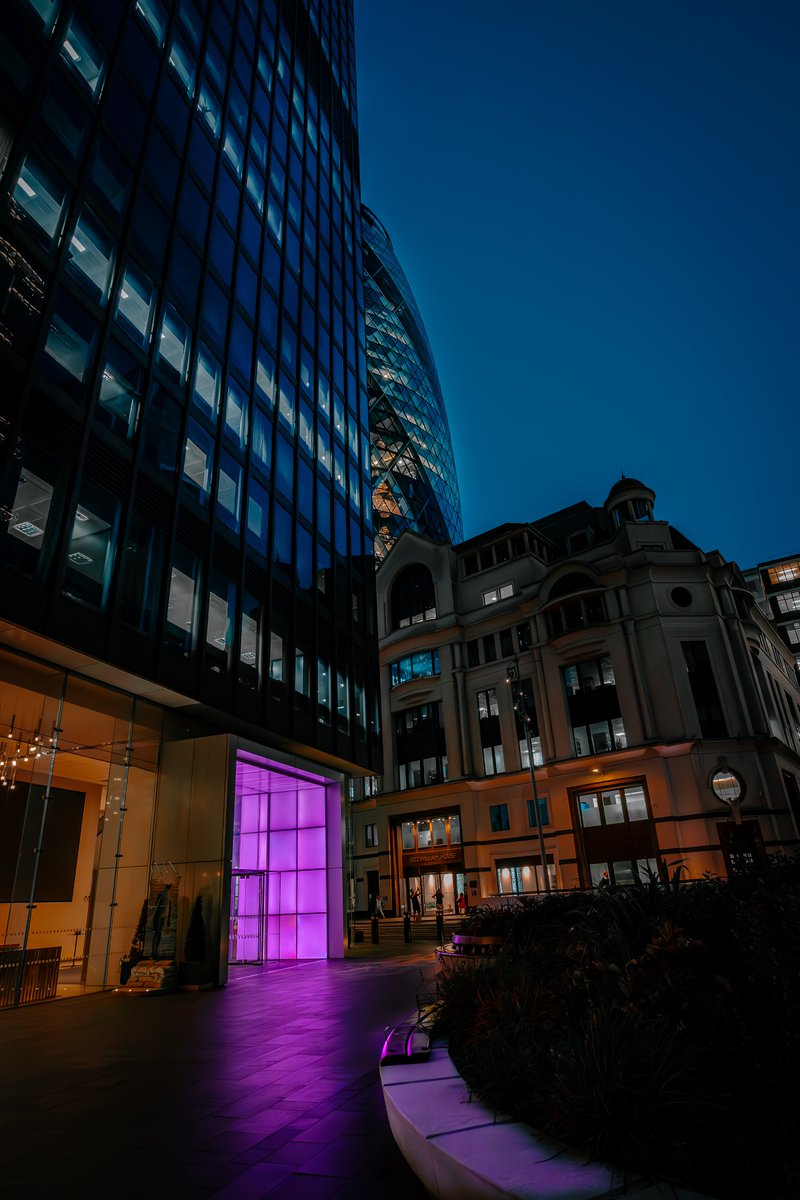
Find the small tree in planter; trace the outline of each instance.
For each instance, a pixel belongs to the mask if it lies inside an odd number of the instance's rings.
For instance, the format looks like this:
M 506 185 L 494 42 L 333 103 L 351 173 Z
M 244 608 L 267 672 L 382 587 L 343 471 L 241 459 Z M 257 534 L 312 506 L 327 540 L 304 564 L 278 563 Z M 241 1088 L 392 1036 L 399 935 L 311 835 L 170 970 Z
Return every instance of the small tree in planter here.
M 193 989 L 211 986 L 207 961 L 207 938 L 202 895 L 198 895 L 195 899 L 185 940 L 185 961 L 181 965 L 181 985 Z

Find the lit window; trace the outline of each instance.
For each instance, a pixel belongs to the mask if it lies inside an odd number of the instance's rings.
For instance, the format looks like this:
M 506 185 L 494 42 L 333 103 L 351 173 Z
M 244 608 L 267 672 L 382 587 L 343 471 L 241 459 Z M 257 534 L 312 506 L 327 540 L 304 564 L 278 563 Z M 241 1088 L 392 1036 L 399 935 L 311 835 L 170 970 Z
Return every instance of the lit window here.
M 257 357 L 256 372 L 256 386 L 260 393 L 268 402 L 270 406 L 274 406 L 275 400 L 275 364 L 273 359 L 263 347 L 259 346 Z
M 366 848 L 374 848 L 378 846 L 378 827 L 376 823 L 365 824 L 364 831 L 364 843 Z
M 28 0 L 28 6 L 39 18 L 45 33 L 51 33 L 53 29 L 58 13 L 60 5 L 60 0 Z
M 52 486 L 27 469 L 23 467 L 18 482 L 11 513 L 8 519 L 8 533 L 36 551 L 41 550 L 47 526 L 54 490 Z
M 186 657 L 192 652 L 195 642 L 198 619 L 198 578 L 199 566 L 196 559 L 177 547 L 176 554 L 180 566 L 172 565 L 169 596 L 165 629 L 165 637 L 169 644 L 175 645 Z
M 495 588 L 490 589 L 482 593 L 482 604 L 485 606 L 495 603 L 513 596 L 514 590 L 512 583 L 507 583 Z
M 779 613 L 790 613 L 800 611 L 800 590 L 790 590 L 774 596 Z
M 219 411 L 221 379 L 221 367 L 209 352 L 206 347 L 201 345 L 198 352 L 195 370 L 193 393 L 193 400 L 197 407 L 216 420 Z
M 117 304 L 117 319 L 128 334 L 142 346 L 146 346 L 151 334 L 154 306 L 154 287 L 150 280 L 129 264 L 120 286 Z
M 260 631 L 259 608 L 255 601 L 249 601 L 245 598 L 247 604 L 250 608 L 250 613 L 243 611 L 241 615 L 239 661 L 240 659 L 239 678 L 240 683 L 257 686 L 260 678 Z
M 182 468 L 182 476 L 201 504 L 205 503 L 210 492 L 213 461 L 213 438 L 195 422 L 190 420 L 188 424 Z
M 83 81 L 93 96 L 97 99 L 101 90 L 105 66 L 101 50 L 77 15 L 73 15 L 68 26 L 67 33 L 61 48 L 61 57 Z
M 213 590 L 209 593 L 209 598 L 206 628 L 206 644 L 216 652 L 220 652 L 219 657 L 227 658 L 230 653 L 232 642 L 232 618 L 233 612 L 232 595 L 233 589 L 231 584 L 230 589 L 220 588 L 228 593 L 222 596 Z
M 800 580 L 800 560 L 793 560 L 768 569 L 768 576 L 770 583 L 775 584 Z
M 174 370 L 182 381 L 186 378 L 190 341 L 189 331 L 186 324 L 171 305 L 167 304 L 164 312 L 159 343 L 159 354 L 162 361 Z
M 391 686 L 394 687 L 410 680 L 440 674 L 440 663 L 438 649 L 428 652 L 422 652 L 402 658 L 391 664 L 390 668 Z
M 284 639 L 273 631 L 270 635 L 269 666 L 269 674 L 271 679 L 277 681 L 282 681 L 284 677 Z
M 229 380 L 227 391 L 224 422 L 226 431 L 234 440 L 242 450 L 246 447 L 247 439 L 247 398 L 243 390 L 233 381 Z
M 102 304 L 107 300 L 113 265 L 113 241 L 85 206 L 77 223 L 68 248 L 68 266 L 71 271 L 87 289 L 95 300 Z
M 46 237 L 49 243 L 54 243 L 60 235 L 67 202 L 67 190 L 47 170 L 39 165 L 34 156 L 28 155 L 23 164 L 11 197 L 11 211 L 13 216 L 32 222 Z
M 216 139 L 219 132 L 220 122 L 220 104 L 213 90 L 207 82 L 203 81 L 201 85 L 197 105 L 198 112 Z
M 219 477 L 217 487 L 217 503 L 219 518 L 227 525 L 237 533 L 239 529 L 241 509 L 242 467 L 229 455 L 222 453 L 220 457 Z
M 154 36 L 158 45 L 162 47 L 164 43 L 164 37 L 167 21 L 167 15 L 161 0 L 136 0 L 135 10 Z
M 328 432 L 321 425 L 318 429 L 317 444 L 317 457 L 320 468 L 323 474 L 330 477 L 332 469 L 332 457 L 330 439 Z
M 800 621 L 796 621 L 786 624 L 783 628 L 790 643 L 794 645 L 800 644 Z
M 196 65 L 193 57 L 180 36 L 176 34 L 170 52 L 169 61 L 175 72 L 183 84 L 187 94 L 191 97 L 194 89 L 195 73 Z
M 105 607 L 114 559 L 120 506 L 117 500 L 89 484 L 84 484 L 81 500 L 75 508 L 72 531 L 66 552 L 66 572 L 64 590 L 70 597 L 99 608 Z

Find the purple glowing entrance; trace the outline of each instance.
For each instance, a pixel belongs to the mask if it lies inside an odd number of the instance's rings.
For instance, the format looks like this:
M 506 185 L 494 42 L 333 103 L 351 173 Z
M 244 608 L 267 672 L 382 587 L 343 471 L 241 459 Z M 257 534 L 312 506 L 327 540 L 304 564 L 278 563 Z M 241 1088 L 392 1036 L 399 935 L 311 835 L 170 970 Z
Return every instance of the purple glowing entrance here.
M 341 806 L 339 785 L 320 776 L 241 751 L 237 754 L 229 956 L 230 963 L 259 962 L 268 959 L 322 958 L 342 955 L 343 904 L 342 882 Z

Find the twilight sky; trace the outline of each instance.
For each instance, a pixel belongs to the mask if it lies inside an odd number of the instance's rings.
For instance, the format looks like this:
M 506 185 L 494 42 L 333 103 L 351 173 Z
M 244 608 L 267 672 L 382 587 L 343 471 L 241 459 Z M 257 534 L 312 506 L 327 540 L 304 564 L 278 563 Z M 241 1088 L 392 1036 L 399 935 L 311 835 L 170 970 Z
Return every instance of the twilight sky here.
M 582 499 L 600 505 L 620 472 L 643 479 L 656 491 L 656 518 L 669 520 L 705 550 L 717 549 L 743 566 L 800 551 L 797 461 L 800 439 L 800 2 L 789 0 L 545 0 L 355 0 L 363 199 L 386 225 L 420 307 L 437 362 L 454 443 L 466 538 L 506 521 L 532 520 Z

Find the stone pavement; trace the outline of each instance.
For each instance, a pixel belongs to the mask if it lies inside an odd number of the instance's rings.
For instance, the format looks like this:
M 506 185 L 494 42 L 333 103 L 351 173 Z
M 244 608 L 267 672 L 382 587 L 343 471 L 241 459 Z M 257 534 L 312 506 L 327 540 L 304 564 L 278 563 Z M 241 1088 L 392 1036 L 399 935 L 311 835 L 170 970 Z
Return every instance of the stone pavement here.
M 63 1194 L 94 1198 L 213 1197 L 217 1200 L 320 1200 L 331 1197 L 420 1200 L 427 1195 L 396 1149 L 383 1108 L 377 1065 L 385 1027 L 414 1013 L 420 967 L 432 960 L 430 945 L 380 959 L 374 957 L 236 968 L 226 989 L 139 999 L 105 994 L 0 1012 L 0 1197 L 19 1200 Z

